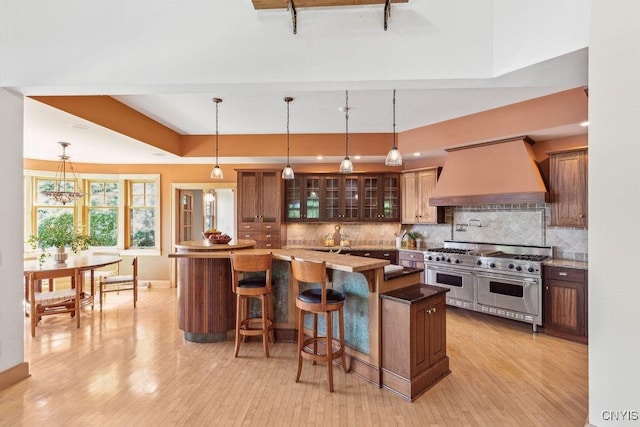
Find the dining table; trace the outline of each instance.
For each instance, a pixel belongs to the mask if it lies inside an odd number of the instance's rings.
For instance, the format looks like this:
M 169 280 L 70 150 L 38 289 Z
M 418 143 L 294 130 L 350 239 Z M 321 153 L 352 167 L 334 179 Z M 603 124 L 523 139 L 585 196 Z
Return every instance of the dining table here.
M 60 277 L 61 270 L 65 270 L 70 272 L 79 271 L 80 284 L 74 283 L 74 275 L 68 274 L 72 282 L 72 286 L 80 286 L 84 289 L 84 272 L 90 271 L 90 293 L 88 299 L 93 308 L 93 304 L 95 293 L 95 269 L 118 263 L 122 261 L 122 257 L 117 255 L 101 255 L 81 254 L 69 256 L 65 262 L 56 262 L 51 259 L 47 259 L 43 262 L 37 259 L 24 260 L 25 296 L 25 300 L 29 300 L 29 274 L 37 272 L 42 279 L 49 279 L 49 291 L 54 290 L 53 279 Z M 37 291 L 42 291 L 40 287 Z

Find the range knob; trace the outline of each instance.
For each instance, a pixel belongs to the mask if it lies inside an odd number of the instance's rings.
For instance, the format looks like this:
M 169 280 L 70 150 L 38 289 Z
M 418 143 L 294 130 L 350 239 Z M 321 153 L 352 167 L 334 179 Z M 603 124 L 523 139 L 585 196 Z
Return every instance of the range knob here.
M 458 264 L 460 263 L 460 260 L 459 259 L 455 259 L 455 263 Z
M 432 256 L 430 255 L 428 256 L 427 257 L 428 262 L 429 261 L 433 260 Z
M 451 259 L 449 257 L 448 259 L 447 257 L 446 262 L 451 263 Z
M 513 263 L 510 263 L 508 266 L 509 269 L 514 269 L 514 267 L 515 267 Z
M 516 270 L 518 271 L 522 271 L 522 267 L 518 265 L 517 267 L 516 265 Z
M 496 264 L 492 262 L 491 262 L 489 266 L 491 268 L 495 268 L 496 266 Z
M 527 269 L 528 272 L 530 273 L 534 272 L 534 268 L 531 266 L 530 265 Z
M 477 260 L 476 263 L 479 267 L 480 266 L 482 265 L 482 261 L 481 260 Z

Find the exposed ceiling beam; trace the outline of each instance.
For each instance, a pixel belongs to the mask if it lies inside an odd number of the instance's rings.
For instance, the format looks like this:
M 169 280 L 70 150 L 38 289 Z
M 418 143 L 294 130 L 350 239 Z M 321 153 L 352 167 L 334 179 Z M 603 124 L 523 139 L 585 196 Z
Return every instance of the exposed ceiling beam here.
M 295 8 L 316 7 L 355 6 L 379 4 L 385 4 L 386 0 L 295 0 Z M 268 9 L 287 9 L 287 0 L 252 0 L 255 10 Z M 391 3 L 406 3 L 410 0 L 391 0 Z

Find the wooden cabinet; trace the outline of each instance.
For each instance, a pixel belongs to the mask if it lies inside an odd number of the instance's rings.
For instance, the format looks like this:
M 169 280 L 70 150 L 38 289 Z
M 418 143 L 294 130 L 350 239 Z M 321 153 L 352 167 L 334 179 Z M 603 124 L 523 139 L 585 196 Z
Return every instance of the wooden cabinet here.
M 577 227 L 587 227 L 588 221 L 588 191 L 587 187 L 588 167 L 588 150 L 583 147 L 578 149 L 549 153 L 550 163 L 550 183 L 551 221 L 550 225 L 554 226 Z
M 445 288 L 422 284 L 418 284 L 386 293 L 381 295 L 382 335 L 382 385 L 412 401 L 449 372 L 449 362 L 446 352 L 446 319 Z
M 426 283 L 424 256 L 423 252 L 418 251 L 399 250 L 399 265 L 407 267 L 416 268 L 420 268 L 424 270 L 420 274 L 420 283 Z
M 547 334 L 561 337 L 585 343 L 588 341 L 588 314 L 587 305 L 588 301 L 587 284 L 587 272 L 583 270 L 560 267 L 545 266 L 543 282 L 544 288 L 544 327 Z
M 444 223 L 444 207 L 433 207 L 429 205 L 429 199 L 435 189 L 436 184 L 441 168 L 437 167 L 418 171 L 406 172 L 402 174 L 402 223 L 410 224 L 423 223 Z
M 294 180 L 288 180 L 285 184 L 285 221 L 290 222 L 370 222 L 393 221 L 398 222 L 400 218 L 399 204 L 400 200 L 399 174 L 372 174 L 362 175 L 298 174 Z
M 237 170 L 238 184 L 238 238 L 256 240 L 256 248 L 280 248 L 283 235 L 281 216 L 282 192 L 282 181 L 279 170 Z

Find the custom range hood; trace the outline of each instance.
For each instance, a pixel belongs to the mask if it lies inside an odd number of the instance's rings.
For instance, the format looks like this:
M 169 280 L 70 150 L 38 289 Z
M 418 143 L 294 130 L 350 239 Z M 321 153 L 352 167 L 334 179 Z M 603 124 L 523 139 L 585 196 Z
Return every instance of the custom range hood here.
M 430 206 L 455 206 L 479 204 L 499 204 L 544 203 L 548 200 L 548 193 L 533 154 L 531 145 L 535 142 L 526 136 L 506 139 L 450 149 L 446 150 L 448 154 L 434 192 L 429 200 Z

